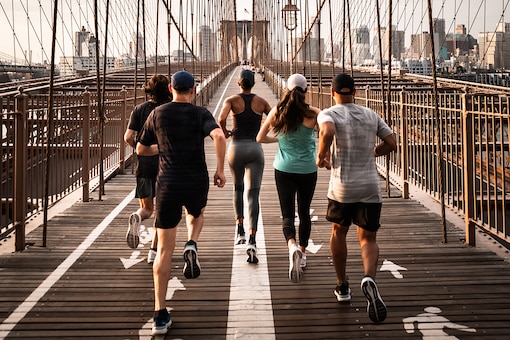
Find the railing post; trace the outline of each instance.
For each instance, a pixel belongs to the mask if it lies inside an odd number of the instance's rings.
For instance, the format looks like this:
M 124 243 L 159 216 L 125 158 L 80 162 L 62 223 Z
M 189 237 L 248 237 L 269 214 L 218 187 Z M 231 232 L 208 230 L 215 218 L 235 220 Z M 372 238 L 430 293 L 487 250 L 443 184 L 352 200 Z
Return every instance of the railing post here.
M 408 118 L 407 113 L 406 102 L 407 104 L 406 98 L 405 87 L 402 87 L 402 90 L 400 94 L 400 117 L 401 121 L 400 126 L 400 153 L 401 163 L 402 185 L 402 198 L 407 199 L 409 198 L 409 183 L 408 160 L 408 141 L 407 128 L 409 124 L 407 122 Z
M 126 149 L 124 139 L 124 133 L 126 129 L 126 123 L 129 112 L 127 106 L 127 92 L 126 87 L 124 84 L 121 91 L 122 103 L 121 121 L 120 128 L 121 129 L 120 134 L 120 154 L 119 173 L 124 174 L 125 167 L 125 163 Z
M 82 198 L 83 202 L 88 202 L 90 198 L 89 196 L 90 190 L 90 175 L 89 168 L 90 146 L 90 114 L 91 110 L 90 97 L 90 93 L 87 86 L 83 95 L 83 106 L 84 104 L 82 127 L 82 141 L 83 145 L 82 154 Z
M 463 206 L 465 225 L 465 234 L 466 244 L 472 246 L 476 246 L 475 233 L 475 225 L 473 221 L 475 215 L 473 199 L 477 198 L 474 185 L 474 179 L 475 173 L 474 164 L 473 135 L 474 118 L 470 109 L 472 104 L 472 95 L 466 94 L 462 94 L 462 123 L 463 128 L 462 132 L 463 138 L 462 144 L 463 166 L 463 184 L 464 188 L 463 193 Z
M 27 202 L 26 188 L 27 156 L 27 121 L 26 117 L 28 108 L 28 96 L 23 93 L 23 89 L 20 87 L 15 99 L 14 150 L 14 172 L 13 209 L 15 232 L 15 251 L 21 251 L 25 249 L 25 225 Z

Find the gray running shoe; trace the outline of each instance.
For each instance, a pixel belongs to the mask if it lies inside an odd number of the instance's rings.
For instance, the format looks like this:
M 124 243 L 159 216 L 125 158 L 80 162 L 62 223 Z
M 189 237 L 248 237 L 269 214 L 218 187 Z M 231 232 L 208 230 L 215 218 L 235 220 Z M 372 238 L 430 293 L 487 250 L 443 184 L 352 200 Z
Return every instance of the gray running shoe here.
M 370 319 L 375 323 L 379 323 L 385 320 L 387 315 L 387 308 L 379 294 L 377 286 L 374 280 L 369 276 L 365 276 L 361 282 L 361 288 L 364 294 L 367 299 L 367 312 Z
M 198 260 L 196 246 L 193 244 L 186 244 L 184 249 L 183 256 L 185 262 L 183 270 L 184 276 L 188 279 L 196 278 L 200 276 L 201 268 Z
M 138 247 L 140 239 L 140 232 L 141 216 L 136 212 L 130 215 L 128 222 L 128 230 L 126 236 L 126 241 L 129 247 L 133 249 L 135 249 Z

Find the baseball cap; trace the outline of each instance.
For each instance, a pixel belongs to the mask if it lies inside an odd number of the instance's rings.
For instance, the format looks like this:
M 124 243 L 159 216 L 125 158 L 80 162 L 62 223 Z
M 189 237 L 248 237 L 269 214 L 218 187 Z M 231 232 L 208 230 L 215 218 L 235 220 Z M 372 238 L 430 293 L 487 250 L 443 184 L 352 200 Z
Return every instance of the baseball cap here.
M 195 86 L 195 80 L 192 74 L 184 70 L 176 72 L 172 75 L 171 83 L 172 87 L 173 88 L 178 91 L 185 91 Z
M 342 95 L 351 95 L 354 91 L 355 88 L 354 83 L 354 79 L 349 75 L 345 73 L 343 73 L 334 77 L 332 82 L 332 86 L 335 92 Z
M 301 88 L 305 92 L 307 88 L 307 81 L 305 77 L 303 75 L 299 74 L 293 74 L 288 78 L 287 83 L 287 87 L 290 91 L 297 87 Z
M 239 78 L 240 80 L 243 79 L 247 79 L 250 83 L 251 86 L 253 86 L 255 82 L 255 80 L 254 73 L 250 70 L 246 69 L 242 71 Z

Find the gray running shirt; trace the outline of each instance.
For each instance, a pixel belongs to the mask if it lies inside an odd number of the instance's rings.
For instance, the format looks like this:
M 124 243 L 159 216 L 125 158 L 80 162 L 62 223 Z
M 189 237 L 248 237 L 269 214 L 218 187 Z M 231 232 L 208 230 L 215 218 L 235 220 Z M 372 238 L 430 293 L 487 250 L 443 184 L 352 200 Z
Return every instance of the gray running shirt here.
M 382 139 L 393 133 L 387 124 L 372 110 L 353 103 L 339 104 L 320 112 L 318 116 L 318 123 L 331 122 L 335 124 L 336 131 L 331 148 L 332 167 L 328 192 L 328 198 L 343 203 L 354 203 L 358 202 L 371 203 L 381 203 L 382 199 L 379 187 L 379 176 L 377 172 L 374 151 L 378 137 Z

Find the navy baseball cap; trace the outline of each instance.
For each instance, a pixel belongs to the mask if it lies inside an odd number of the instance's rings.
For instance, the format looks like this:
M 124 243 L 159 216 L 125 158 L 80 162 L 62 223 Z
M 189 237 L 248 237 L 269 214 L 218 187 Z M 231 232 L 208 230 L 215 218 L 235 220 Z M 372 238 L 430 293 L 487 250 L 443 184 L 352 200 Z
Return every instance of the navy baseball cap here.
M 178 91 L 185 91 L 195 86 L 195 80 L 192 74 L 184 70 L 176 72 L 172 75 L 171 82 L 172 88 L 173 88 Z

